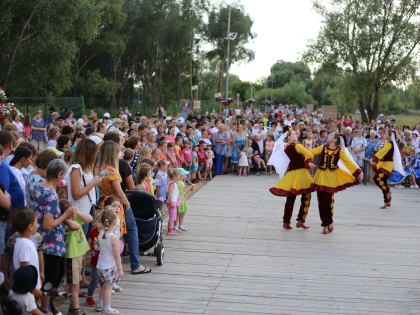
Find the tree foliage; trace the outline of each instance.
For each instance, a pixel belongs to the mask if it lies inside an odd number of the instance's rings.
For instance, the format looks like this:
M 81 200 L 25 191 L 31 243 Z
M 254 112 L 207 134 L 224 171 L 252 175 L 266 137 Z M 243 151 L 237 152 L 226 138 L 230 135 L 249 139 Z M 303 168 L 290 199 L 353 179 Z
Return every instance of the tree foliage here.
M 209 90 L 200 80 L 213 76 L 202 73 L 217 72 L 209 64 L 216 63 L 219 70 L 214 88 L 219 86 L 225 70 L 223 63 L 226 46 L 227 13 L 229 8 L 224 4 L 210 6 L 209 0 L 28 0 L 22 1 L 2 0 L 0 39 L 3 48 L 0 57 L 0 85 L 4 85 L 9 96 L 83 96 L 92 103 L 96 99 L 118 105 L 125 99 L 141 98 L 145 103 L 160 103 L 192 97 L 191 86 L 198 84 L 205 90 Z M 236 39 L 231 42 L 231 63 L 252 59 L 253 52 L 245 48 L 245 44 L 254 36 L 251 31 L 252 21 L 242 6 L 232 5 L 232 31 L 238 34 Z
M 372 0 L 359 1 L 355 0 L 331 0 L 329 6 L 324 6 L 315 1 L 315 7 L 323 18 L 323 26 L 316 42 L 311 45 L 306 57 L 309 61 L 319 65 L 325 65 L 336 68 L 345 73 L 347 80 L 346 86 L 356 97 L 356 101 L 365 120 L 365 109 L 370 119 L 376 118 L 379 112 L 381 96 L 387 86 L 397 83 L 402 84 L 414 76 L 416 67 L 415 57 L 420 40 L 420 24 L 419 20 L 420 6 L 420 0 L 408 0 L 394 1 Z

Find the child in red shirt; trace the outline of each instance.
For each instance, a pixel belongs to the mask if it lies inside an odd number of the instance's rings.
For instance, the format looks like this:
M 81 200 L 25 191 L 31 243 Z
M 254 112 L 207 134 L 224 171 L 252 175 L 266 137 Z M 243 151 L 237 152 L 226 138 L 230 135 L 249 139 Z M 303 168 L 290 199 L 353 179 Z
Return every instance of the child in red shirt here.
M 91 279 L 88 288 L 86 302 L 89 307 L 93 307 L 97 305 L 93 297 L 97 284 L 99 284 L 99 278 L 97 274 L 96 266 L 98 261 L 100 251 L 98 239 L 99 233 L 98 224 L 98 220 L 101 211 L 98 210 L 95 216 L 94 223 L 94 227 L 90 233 L 89 236 L 90 253 L 92 270 L 91 271 Z
M 191 185 L 191 174 L 193 154 L 192 151 L 193 153 L 191 146 L 191 142 L 187 141 L 185 143 L 185 147 L 182 151 L 182 155 L 184 162 L 183 168 L 190 173 L 187 177 L 186 179 L 189 185 Z

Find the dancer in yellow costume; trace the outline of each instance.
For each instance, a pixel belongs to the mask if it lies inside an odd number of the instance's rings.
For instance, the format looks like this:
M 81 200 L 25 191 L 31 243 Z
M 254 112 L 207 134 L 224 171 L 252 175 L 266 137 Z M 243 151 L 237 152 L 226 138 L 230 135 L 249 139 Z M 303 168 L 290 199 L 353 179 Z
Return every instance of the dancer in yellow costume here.
M 313 154 L 300 144 L 297 144 L 297 134 L 293 131 L 289 131 L 286 137 L 287 144 L 277 143 L 283 147 L 278 150 L 274 150 L 272 155 L 273 159 L 270 160 L 276 168 L 276 170 L 279 173 L 280 177 L 284 176 L 270 191 L 273 195 L 287 197 L 284 210 L 283 223 L 283 228 L 288 229 L 292 229 L 290 223 L 293 212 L 293 208 L 297 195 L 302 195 L 301 199 L 301 203 L 296 226 L 305 229 L 310 228 L 305 223 L 310 204 L 313 180 L 308 170 L 310 166 L 315 166 L 312 162 Z M 277 159 L 280 164 L 276 167 L 276 163 L 272 162 Z M 280 169 L 286 170 L 287 166 L 287 171 L 285 176 Z M 278 141 L 282 142 L 284 137 Z
M 363 174 L 360 168 L 352 160 L 346 148 L 339 145 L 340 141 L 340 137 L 337 132 L 329 133 L 328 140 L 328 144 L 320 146 L 311 150 L 314 156 L 320 155 L 320 164 L 315 174 L 314 181 L 312 188 L 317 191 L 319 211 L 323 229 L 323 234 L 333 233 L 334 194 L 343 190 L 351 186 L 359 184 L 363 178 Z
M 372 166 L 375 172 L 374 179 L 375 184 L 380 188 L 383 194 L 384 201 L 384 205 L 379 208 L 384 209 L 391 206 L 391 201 L 392 197 L 391 192 L 388 185 L 388 178 L 393 176 L 393 170 L 398 171 L 401 175 L 405 176 L 404 170 L 402 166 L 401 157 L 397 144 L 395 140 L 395 136 L 392 131 L 388 131 L 384 136 L 388 142 L 384 146 L 381 150 L 380 150 L 373 156 L 371 160 Z

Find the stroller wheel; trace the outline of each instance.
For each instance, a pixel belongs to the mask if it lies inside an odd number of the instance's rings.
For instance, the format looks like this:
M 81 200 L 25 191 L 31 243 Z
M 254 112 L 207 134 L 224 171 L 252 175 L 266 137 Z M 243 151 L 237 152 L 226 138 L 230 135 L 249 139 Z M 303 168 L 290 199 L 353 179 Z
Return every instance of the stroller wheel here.
M 163 248 L 162 243 L 159 243 L 156 247 L 154 251 L 154 253 L 157 259 L 157 265 L 159 266 L 163 265 L 164 261 L 164 246 Z

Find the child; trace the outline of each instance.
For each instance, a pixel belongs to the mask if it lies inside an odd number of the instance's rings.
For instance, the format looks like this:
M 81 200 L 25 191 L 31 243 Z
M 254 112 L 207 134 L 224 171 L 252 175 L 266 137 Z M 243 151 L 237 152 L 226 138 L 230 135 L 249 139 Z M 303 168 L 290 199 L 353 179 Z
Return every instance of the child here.
M 160 158 L 159 156 L 159 160 L 163 159 L 167 160 L 166 152 L 167 150 L 167 143 L 166 139 L 162 139 L 159 141 L 159 145 L 158 147 L 161 153 Z
M 119 239 L 119 251 L 121 255 L 124 249 L 124 243 L 121 236 L 120 221 L 119 216 L 121 211 L 120 202 L 121 202 L 119 198 L 115 197 L 108 197 L 105 201 L 104 203 L 105 209 L 111 209 L 115 213 L 117 217 L 116 221 L 116 225 L 113 231 L 112 231 L 115 236 Z M 113 283 L 113 293 L 118 292 L 120 293 L 123 292 L 123 289 L 115 283 L 114 285 Z
M 182 151 L 182 157 L 184 161 L 183 168 L 189 172 L 189 174 L 186 179 L 188 185 L 191 185 L 191 172 L 193 160 L 193 156 L 191 146 L 191 142 L 187 141 L 185 143 L 185 147 Z
M 420 177 L 420 170 L 419 165 L 420 167 L 419 159 L 415 154 L 415 153 L 414 149 L 409 151 L 409 156 L 407 160 L 407 167 L 406 172 L 405 170 L 407 176 L 410 176 L 411 184 L 410 188 L 414 189 L 420 187 L 417 185 L 416 178 Z
M 175 145 L 174 145 L 176 157 L 177 162 L 177 166 L 175 167 L 182 167 L 184 160 L 182 155 L 183 139 L 182 137 L 176 137 L 175 141 Z
M 146 179 L 151 176 L 152 172 L 152 168 L 149 164 L 145 163 L 141 163 L 139 167 L 137 173 L 137 184 L 136 188 L 140 191 L 144 192 L 151 193 L 151 190 L 149 182 Z
M 204 148 L 204 141 L 200 140 L 199 144 L 199 148 L 197 152 L 198 160 L 198 167 L 199 165 L 198 176 L 200 180 L 201 180 L 204 175 L 205 170 L 206 166 L 206 154 Z
M 242 149 L 242 150 L 240 153 L 240 157 L 238 166 L 239 168 L 238 172 L 238 176 L 248 176 L 248 174 L 247 173 L 249 164 L 248 163 L 248 156 L 247 151 L 248 153 L 248 149 L 245 145 Z
M 135 151 L 134 150 L 130 148 L 126 148 L 124 151 L 123 158 L 125 160 L 129 163 L 127 164 L 131 164 L 134 159 L 134 155 Z
M 92 307 L 96 306 L 96 303 L 93 297 L 96 287 L 99 283 L 99 278 L 97 272 L 97 264 L 99 256 L 100 250 L 98 236 L 99 238 L 99 232 L 102 228 L 102 225 L 100 224 L 100 220 L 102 213 L 102 209 L 96 212 L 93 222 L 93 228 L 89 235 L 89 239 L 91 262 L 91 279 L 88 288 L 87 296 L 86 301 L 87 306 Z M 102 311 L 102 307 L 96 310 L 98 311 Z
M 168 166 L 168 162 L 163 159 L 158 161 L 157 166 L 158 171 L 157 172 L 155 177 L 156 191 L 156 198 L 160 200 L 164 203 L 165 203 L 167 199 L 168 187 L 167 178 Z
M 42 294 L 41 290 L 40 268 L 38 252 L 34 243 L 30 238 L 35 235 L 39 226 L 35 212 L 32 211 L 25 207 L 17 209 L 14 214 L 13 225 L 18 234 L 13 251 L 13 257 L 12 262 L 13 270 L 18 270 L 19 267 L 31 265 L 35 267 L 38 275 L 36 285 L 32 293 L 38 298 L 40 298 Z
M 24 132 L 23 134 L 25 141 L 29 142 L 29 139 L 31 135 L 31 115 L 28 113 L 26 113 L 24 117 L 24 122 L 23 124 L 24 128 Z
M 177 216 L 174 228 L 174 231 L 179 232 L 185 232 L 188 230 L 183 224 L 185 213 L 186 213 L 188 209 L 186 201 L 186 193 L 184 180 L 186 175 L 189 175 L 189 172 L 182 168 L 178 168 L 178 169 L 180 173 L 180 179 L 176 181 L 177 187 L 178 188 L 181 202 L 177 209 Z
M 79 315 L 83 313 L 80 311 L 79 296 L 79 284 L 82 279 L 81 275 L 83 266 L 83 257 L 90 249 L 81 225 L 92 221 L 90 214 L 77 211 L 77 214 L 73 217 L 68 218 L 73 221 L 65 220 L 65 232 L 66 248 L 65 261 L 65 266 L 67 278 L 67 282 L 70 286 L 71 290 L 71 301 L 70 301 L 68 314 L 72 314 Z M 64 198 L 59 201 L 61 211 L 64 212 L 73 207 L 72 203 Z
M 205 150 L 206 156 L 206 168 L 204 174 L 204 179 L 206 182 L 207 178 L 207 172 L 209 175 L 209 179 L 212 180 L 212 169 L 214 156 L 214 152 L 212 150 L 212 146 L 209 144 L 207 144 L 206 151 Z
M 178 166 L 178 164 L 176 158 L 176 154 L 174 150 L 174 146 L 170 141 L 167 145 L 166 157 L 169 163 L 168 168 L 177 168 Z
M 176 183 L 180 178 L 180 172 L 177 168 L 173 168 L 168 171 L 168 176 L 170 180 L 168 183 L 168 194 L 167 205 L 169 213 L 168 231 L 167 234 L 169 236 L 173 236 L 177 235 L 173 228 L 177 217 L 177 209 L 181 202 L 178 188 Z
M 258 176 L 261 169 L 265 169 L 266 175 L 268 175 L 267 168 L 264 161 L 261 156 L 258 150 L 255 150 L 253 153 L 253 157 L 255 162 L 257 165 L 257 173 L 256 175 Z
M 193 153 L 192 164 L 192 169 L 191 167 L 192 173 L 192 181 L 194 184 L 199 182 L 201 180 L 200 175 L 199 171 L 198 173 L 199 167 L 198 151 L 199 145 L 194 145 L 192 155 Z
M 156 163 L 160 160 L 161 152 L 159 148 L 156 148 L 152 149 L 152 157 L 151 159 Z
M 265 145 L 265 161 L 267 165 L 269 159 L 270 159 L 274 147 L 275 141 L 274 135 L 271 133 L 267 135 L 267 139 Z M 272 166 L 269 166 L 269 174 L 272 175 Z
M 38 273 L 36 268 L 32 265 L 27 265 L 18 268 L 13 276 L 13 284 L 12 289 L 10 293 L 10 297 L 18 303 L 23 310 L 23 314 L 44 315 L 52 315 L 52 313 L 50 312 L 45 313 L 38 309 L 35 299 L 34 295 L 31 293 L 37 285 Z M 4 315 L 5 314 L 12 314 L 5 311 Z
M 124 275 L 121 262 L 120 251 L 120 246 L 119 239 L 111 232 L 116 228 L 117 216 L 111 209 L 103 209 L 100 222 L 103 227 L 98 236 L 100 251 L 97 266 L 97 271 L 101 286 L 96 310 L 102 310 L 102 315 L 115 315 L 120 313 L 115 309 L 111 308 L 111 296 L 113 285 L 117 283 Z

